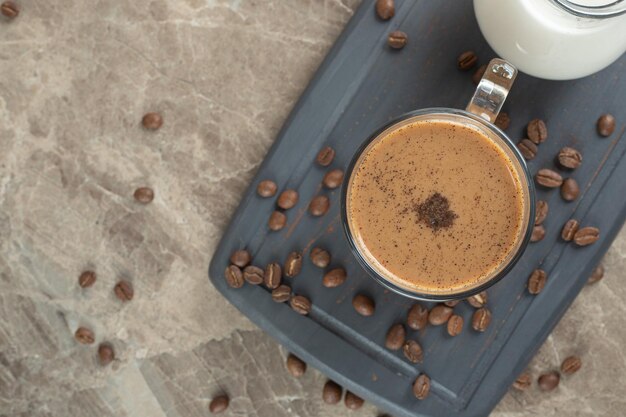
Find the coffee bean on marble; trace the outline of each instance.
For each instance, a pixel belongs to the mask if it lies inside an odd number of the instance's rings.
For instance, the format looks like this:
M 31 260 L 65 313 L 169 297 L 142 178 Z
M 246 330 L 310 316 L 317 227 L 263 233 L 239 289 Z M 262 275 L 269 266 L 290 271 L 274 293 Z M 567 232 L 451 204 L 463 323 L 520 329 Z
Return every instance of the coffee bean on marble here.
M 132 300 L 134 295 L 134 291 L 133 287 L 131 283 L 125 280 L 120 280 L 114 287 L 114 292 L 118 299 L 125 302 Z M 239 268 L 233 265 L 237 272 L 238 270 L 238 274 L 236 277 L 237 283 L 240 283 L 239 287 L 243 285 L 243 281 L 241 272 Z
M 413 392 L 416 398 L 420 400 L 424 400 L 428 396 L 430 389 L 430 378 L 425 374 L 420 374 L 417 378 L 413 385 Z
M 87 288 L 93 286 L 96 281 L 97 277 L 95 272 L 90 270 L 88 270 L 81 273 L 78 280 L 79 286 L 82 288 Z
M 454 337 L 458 335 L 462 332 L 464 321 L 463 317 L 459 315 L 452 315 L 448 321 L 447 324 L 447 331 L 449 335 Z
M 592 273 L 587 282 L 588 286 L 589 285 L 593 284 L 601 280 L 604 276 L 604 269 L 603 265 L 598 265 L 592 272 Z
M 514 382 L 513 384 L 513 388 L 518 389 L 516 390 L 524 391 L 531 387 L 532 383 L 532 380 L 530 374 L 526 373 L 522 373 Z
M 598 119 L 597 124 L 597 130 L 599 134 L 604 137 L 608 137 L 615 131 L 616 121 L 613 115 L 609 114 L 604 114 Z
M 322 216 L 326 214 L 328 210 L 330 205 L 330 201 L 328 197 L 323 195 L 320 195 L 313 198 L 309 205 L 309 211 L 312 215 L 317 217 Z
M 77 341 L 82 344 L 90 344 L 94 343 L 95 339 L 94 333 L 90 329 L 83 327 L 79 327 L 76 331 L 74 336 Z
M 99 345 L 98 350 L 98 361 L 101 366 L 106 366 L 112 362 L 115 358 L 115 353 L 112 345 L 108 342 L 104 342 Z
M 274 262 L 267 265 L 265 270 L 264 277 L 264 281 L 267 288 L 272 289 L 276 289 L 280 285 L 282 277 L 282 270 L 280 264 L 276 262 Z
M 339 187 L 342 183 L 344 175 L 342 169 L 333 169 L 325 174 L 323 180 L 323 184 L 326 188 L 333 189 Z
M 573 240 L 574 237 L 579 228 L 579 223 L 578 221 L 574 219 L 569 219 L 565 224 L 561 232 L 561 238 L 565 241 L 569 241 Z
M 561 186 L 563 182 L 563 179 L 561 175 L 553 170 L 544 168 L 545 169 L 540 169 L 537 173 L 535 177 L 536 182 L 540 185 L 547 188 L 556 188 Z
M 472 317 L 472 328 L 479 332 L 484 332 L 488 327 L 491 321 L 492 316 L 490 311 L 484 307 L 475 311 Z
M 258 184 L 257 189 L 257 194 L 263 198 L 267 198 L 271 197 L 275 195 L 277 191 L 277 185 L 274 181 L 268 180 L 263 180 Z
M 599 240 L 600 232 L 598 228 L 594 227 L 583 227 L 578 230 L 575 234 L 573 240 L 576 245 L 581 246 L 587 246 L 592 244 Z
M 268 223 L 268 226 L 270 230 L 274 231 L 278 231 L 282 229 L 286 225 L 287 221 L 286 215 L 282 212 L 278 211 L 274 211 L 270 216 Z
M 457 57 L 457 67 L 462 70 L 465 71 L 472 69 L 476 65 L 478 61 L 478 57 L 474 51 L 466 51 L 462 53 Z
M 340 402 L 343 394 L 343 388 L 332 380 L 328 380 L 324 385 L 322 395 L 323 401 L 328 404 L 334 405 Z
M 409 310 L 407 316 L 407 326 L 414 330 L 420 330 L 425 328 L 428 322 L 429 311 L 426 307 L 419 303 L 415 303 Z
M 545 286 L 547 279 L 547 275 L 545 271 L 541 269 L 535 269 L 529 277 L 527 284 L 527 288 L 529 293 L 535 295 L 539 294 Z
M 548 132 L 547 127 L 544 121 L 540 119 L 533 119 L 528 123 L 527 128 L 527 135 L 530 140 L 536 144 L 539 144 L 547 140 L 548 136 Z
M 297 276 L 300 272 L 302 268 L 302 254 L 299 252 L 293 250 L 288 256 L 285 262 L 284 269 L 284 275 L 290 278 Z
M 330 165 L 335 157 L 335 153 L 334 149 L 329 146 L 326 146 L 320 150 L 317 156 L 316 160 L 318 164 L 325 167 Z
M 358 294 L 352 299 L 352 304 L 357 313 L 363 316 L 367 317 L 373 315 L 375 311 L 375 304 L 373 300 L 367 296 L 362 294 Z
M 283 303 L 289 301 L 291 297 L 291 289 L 288 285 L 282 284 L 273 290 L 271 294 L 273 301 L 280 303 Z
M 441 325 L 447 322 L 453 313 L 453 309 L 443 304 L 439 304 L 432 308 L 429 313 L 428 318 L 429 324 L 436 326 Z
M 389 46 L 393 49 L 402 49 L 408 42 L 408 37 L 406 33 L 401 31 L 392 31 L 388 36 L 387 42 Z
M 536 157 L 538 150 L 537 145 L 528 139 L 522 139 L 517 146 L 521 153 L 523 157 L 527 160 L 531 160 Z
M 145 129 L 152 130 L 158 130 L 163 124 L 163 117 L 159 113 L 153 112 L 149 112 L 143 116 L 142 120 L 142 124 Z
M 251 260 L 251 256 L 250 254 L 247 250 L 241 249 L 242 250 L 237 250 L 232 253 L 230 258 L 230 262 L 235 265 L 241 268 L 243 268 L 249 264 Z
M 136 201 L 142 204 L 147 204 L 153 201 L 154 197 L 154 192 L 151 188 L 147 187 L 141 187 L 136 189 L 134 193 L 134 197 Z
M 581 359 L 577 356 L 568 356 L 562 363 L 560 368 L 562 373 L 566 375 L 571 375 L 577 372 L 581 368 L 582 364 Z
M 4 1 L 0 7 L 0 12 L 1 10 L 2 15 L 9 19 L 13 19 L 17 17 L 19 14 L 19 9 L 17 5 L 17 4 L 12 1 Z
M 406 331 L 403 325 L 398 322 L 390 327 L 387 333 L 385 341 L 385 348 L 392 350 L 396 350 L 400 349 L 403 345 L 405 341 L 406 335 Z
M 580 191 L 578 184 L 573 178 L 566 178 L 561 186 L 560 192 L 563 199 L 567 201 L 571 201 L 575 200 L 578 196 Z
M 216 414 L 224 412 L 228 407 L 229 405 L 229 397 L 226 395 L 221 395 L 214 397 L 211 401 L 209 405 L 209 410 L 212 414 Z
M 395 7 L 394 0 L 377 0 L 375 8 L 377 14 L 380 19 L 385 20 L 389 20 L 394 16 L 395 12 Z
M 553 371 L 548 373 L 542 374 L 538 379 L 538 384 L 539 388 L 543 391 L 551 391 L 555 389 L 559 385 L 560 379 L 560 375 L 557 371 Z
M 316 267 L 323 268 L 327 267 L 330 263 L 331 259 L 330 253 L 324 249 L 318 247 L 314 247 L 310 252 L 310 257 L 311 261 Z
M 290 353 L 287 357 L 286 362 L 286 366 L 290 374 L 295 377 L 301 377 L 306 371 L 307 367 L 306 363 L 294 355 Z
M 291 189 L 287 189 L 280 194 L 277 201 L 277 205 L 281 208 L 286 210 L 292 208 L 297 204 L 299 197 L 297 191 Z
M 472 80 L 475 85 L 478 85 L 484 74 L 488 65 L 484 64 L 480 66 L 479 66 L 477 70 L 473 73 Z
M 295 312 L 302 315 L 308 315 L 311 310 L 312 306 L 311 302 L 307 297 L 300 295 L 294 295 L 290 301 L 290 305 Z
M 576 169 L 581 165 L 582 161 L 582 154 L 577 150 L 573 148 L 569 147 L 564 147 L 559 151 L 558 158 L 559 164 L 564 168 L 572 169 Z
M 243 273 L 243 277 L 245 281 L 253 285 L 258 285 L 264 283 L 264 270 L 261 268 L 253 265 L 249 265 L 244 268 Z
M 413 340 L 406 340 L 402 347 L 404 356 L 406 357 L 406 359 L 413 363 L 419 363 L 423 362 L 423 350 L 421 346 L 417 341 Z
M 533 227 L 532 233 L 531 235 L 530 242 L 537 242 L 542 240 L 545 236 L 545 229 L 543 225 L 538 225 Z
M 509 116 L 508 113 L 504 112 L 500 112 L 496 118 L 495 122 L 494 123 L 496 126 L 502 130 L 506 130 L 509 126 L 511 121 Z
M 347 274 L 344 268 L 334 268 L 326 273 L 323 278 L 322 282 L 325 287 L 330 288 L 334 288 L 339 286 L 344 283 L 347 277 Z
M 450 300 L 452 301 L 448 301 L 444 302 L 445 305 L 449 307 L 455 307 L 458 303 L 459 305 L 460 300 Z
M 543 200 L 538 200 L 536 204 L 535 220 L 534 223 L 536 225 L 541 225 L 545 220 L 548 214 L 549 210 L 549 206 L 547 202 Z
M 364 400 L 355 394 L 349 391 L 346 391 L 346 396 L 345 394 L 344 402 L 345 406 L 349 409 L 354 410 L 360 409 L 363 405 L 364 404 Z
M 488 299 L 488 295 L 487 291 L 483 291 L 468 298 L 467 297 L 467 301 L 472 307 L 476 308 L 479 308 L 484 307 L 487 303 Z

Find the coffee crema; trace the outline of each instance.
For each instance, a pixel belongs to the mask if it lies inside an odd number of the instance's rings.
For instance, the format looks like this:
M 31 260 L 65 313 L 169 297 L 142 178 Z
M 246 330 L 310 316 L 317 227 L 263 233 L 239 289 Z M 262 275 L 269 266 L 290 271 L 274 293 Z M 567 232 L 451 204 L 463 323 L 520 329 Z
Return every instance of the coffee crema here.
M 484 133 L 461 122 L 442 120 L 417 120 L 385 133 L 373 141 L 359 157 L 349 180 L 346 201 L 348 224 L 358 250 L 379 275 L 402 288 L 426 294 L 453 294 L 474 288 L 489 280 L 513 255 L 523 238 L 524 195 L 519 174 L 508 155 Z

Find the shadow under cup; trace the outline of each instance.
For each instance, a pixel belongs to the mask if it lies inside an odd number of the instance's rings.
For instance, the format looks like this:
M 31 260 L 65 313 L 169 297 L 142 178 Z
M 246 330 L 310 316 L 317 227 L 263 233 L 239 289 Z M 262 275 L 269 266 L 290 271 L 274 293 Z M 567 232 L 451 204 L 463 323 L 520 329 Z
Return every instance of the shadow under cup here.
M 416 299 L 435 301 L 460 300 L 480 292 L 502 279 L 518 260 L 529 242 L 534 224 L 535 210 L 535 195 L 533 182 L 524 159 L 517 148 L 503 132 L 490 123 L 471 113 L 461 110 L 442 108 L 432 108 L 415 111 L 402 116 L 379 129 L 361 146 L 354 156 L 348 168 L 342 194 L 342 223 L 349 243 L 355 256 L 371 276 L 381 284 L 399 294 Z M 507 254 L 497 266 L 486 275 L 470 285 L 457 289 L 446 289 L 430 287 L 420 287 L 389 272 L 375 256 L 369 251 L 356 232 L 350 214 L 350 194 L 355 172 L 367 154 L 376 144 L 390 133 L 410 124 L 421 121 L 428 121 L 459 124 L 478 131 L 499 148 L 509 161 L 519 180 L 522 204 L 521 211 L 522 219 L 513 242 Z

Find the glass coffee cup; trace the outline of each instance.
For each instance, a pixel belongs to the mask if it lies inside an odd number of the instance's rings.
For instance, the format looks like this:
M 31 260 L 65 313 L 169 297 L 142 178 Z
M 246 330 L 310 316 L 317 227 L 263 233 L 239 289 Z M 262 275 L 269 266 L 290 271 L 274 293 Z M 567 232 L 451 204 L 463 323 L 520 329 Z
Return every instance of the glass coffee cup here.
M 480 292 L 502 279 L 518 260 L 529 242 L 535 219 L 535 193 L 532 179 L 524 159 L 515 145 L 494 123 L 517 73 L 515 67 L 502 59 L 494 59 L 488 64 L 487 69 L 466 109 L 430 108 L 414 111 L 401 116 L 374 132 L 355 154 L 348 168 L 342 194 L 342 221 L 347 238 L 356 257 L 370 275 L 381 284 L 395 292 L 411 298 L 435 301 L 463 299 Z

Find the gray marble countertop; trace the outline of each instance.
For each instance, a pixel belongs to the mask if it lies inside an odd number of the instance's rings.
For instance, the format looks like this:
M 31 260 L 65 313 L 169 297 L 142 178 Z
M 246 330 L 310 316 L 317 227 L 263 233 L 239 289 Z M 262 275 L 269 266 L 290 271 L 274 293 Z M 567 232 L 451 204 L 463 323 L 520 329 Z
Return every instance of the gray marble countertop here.
M 227 303 L 207 281 L 208 261 L 241 195 L 296 100 L 358 4 L 359 0 L 174 0 L 130 1 L 16 0 L 22 11 L 14 21 L 0 20 L 0 396 L 0 415 L 35 416 L 207 416 L 210 398 L 223 390 L 231 396 L 230 416 L 378 416 L 378 410 L 368 404 L 358 413 L 320 401 L 324 376 L 311 368 L 300 380 L 289 376 L 284 367 L 285 351 Z M 626 331 L 624 325 L 626 290 L 626 231 L 622 231 L 606 259 L 606 279 L 585 289 L 529 366 L 533 376 L 556 367 L 570 353 L 582 356 L 582 371 L 564 380 L 554 393 L 541 393 L 535 386 L 527 392 L 510 392 L 492 416 L 623 416 L 626 409 Z M 135 299 L 122 305 L 111 289 L 122 276 L 134 283 Z M 97 343 L 110 340 L 116 351 L 116 361 L 104 368 L 97 363 Z M 163 113 L 164 127 L 153 133 L 141 128 L 141 116 L 149 110 Z M 152 204 L 142 205 L 133 200 L 134 189 L 147 184 L 157 193 Z M 72 335 L 80 325 L 95 331 L 96 344 L 78 345 Z M 94 286 L 85 290 L 76 285 L 79 273 L 91 267 L 99 276 Z

